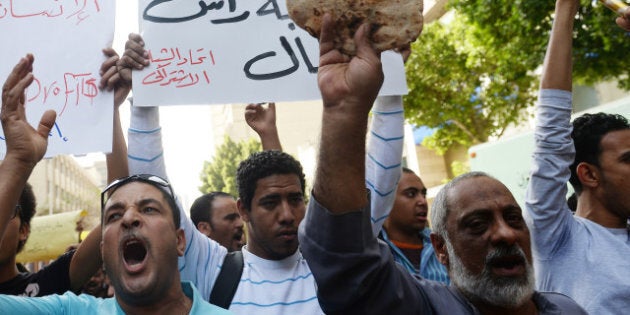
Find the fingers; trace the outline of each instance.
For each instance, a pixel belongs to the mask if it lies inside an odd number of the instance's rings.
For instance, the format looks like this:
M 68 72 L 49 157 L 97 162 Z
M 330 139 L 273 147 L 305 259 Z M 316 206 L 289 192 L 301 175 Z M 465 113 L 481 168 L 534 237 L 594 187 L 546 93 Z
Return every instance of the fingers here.
M 271 112 L 275 112 L 275 102 L 269 102 L 268 105 L 268 110 L 273 111 Z
M 629 13 L 628 12 L 630 11 L 626 11 L 626 15 L 625 15 L 621 17 L 617 17 L 615 22 L 618 26 L 627 31 L 630 31 L 630 17 L 628 17 Z
M 322 29 L 320 35 L 320 55 L 319 66 L 321 67 L 332 64 L 339 63 L 344 63 L 349 61 L 349 56 L 343 55 L 339 50 L 335 49 L 333 40 L 334 36 L 334 22 L 330 14 L 326 13 L 322 19 Z
M 104 55 L 110 57 L 104 61 L 101 66 L 100 71 L 101 79 L 99 84 L 99 88 L 103 89 L 105 88 L 111 91 L 114 87 L 115 81 L 111 80 L 113 76 L 117 75 L 117 63 L 119 59 L 118 54 L 112 48 L 107 48 L 103 50 Z
M 15 112 L 19 113 L 23 113 L 23 107 L 21 112 L 19 106 L 24 104 L 24 94 L 27 87 L 33 82 L 34 78 L 33 74 L 29 72 L 16 83 L 16 84 L 5 91 L 3 90 L 2 112 L 8 114 Z
M 322 19 L 322 26 L 320 34 L 320 56 L 322 56 L 334 49 L 334 44 L 333 40 L 334 36 L 334 27 L 332 18 L 330 14 L 326 13 Z
M 380 52 L 376 51 L 373 47 L 370 41 L 369 37 L 369 33 L 370 25 L 367 23 L 363 23 L 357 30 L 354 36 L 354 40 L 357 48 L 357 56 L 364 58 L 376 58 L 380 59 Z
M 405 64 L 407 60 L 411 53 L 411 46 L 412 45 L 408 44 L 402 47 L 397 50 L 401 55 L 403 59 L 403 61 Z
M 246 106 L 245 113 L 246 120 L 253 120 L 260 116 L 264 109 L 262 106 L 262 103 L 251 103 Z
M 33 55 L 29 54 L 22 58 L 21 58 L 19 62 L 15 65 L 12 71 L 7 78 L 3 86 L 3 90 L 2 94 L 3 102 L 4 104 L 5 95 L 25 76 L 32 71 Z
M 125 46 L 125 51 L 118 66 L 123 66 L 140 70 L 149 65 L 148 52 L 144 48 L 144 42 L 141 36 L 137 34 L 130 34 Z
M 53 127 L 56 119 L 56 112 L 53 110 L 47 110 L 42 116 L 39 123 L 37 130 L 38 134 L 43 137 L 47 139 L 49 134 Z

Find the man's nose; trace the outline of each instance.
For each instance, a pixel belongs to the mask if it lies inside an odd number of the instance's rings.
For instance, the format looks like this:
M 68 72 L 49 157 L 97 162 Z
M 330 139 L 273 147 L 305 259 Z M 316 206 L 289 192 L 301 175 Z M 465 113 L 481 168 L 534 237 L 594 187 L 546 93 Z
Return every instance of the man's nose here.
M 285 224 L 293 224 L 295 220 L 294 208 L 291 205 L 288 201 L 283 201 L 280 206 L 280 212 L 279 217 L 280 215 L 279 221 Z
M 123 227 L 128 228 L 136 228 L 140 226 L 141 224 L 141 220 L 140 215 L 136 209 L 132 208 L 130 208 L 125 211 L 122 218 L 122 223 Z
M 235 219 L 235 223 L 234 223 L 237 228 L 242 228 L 244 226 L 244 222 L 241 217 L 239 217 Z
M 426 196 L 422 194 L 418 194 L 416 200 L 416 204 L 419 206 L 423 206 L 427 205 L 427 201 Z
M 518 231 L 513 228 L 502 219 L 496 221 L 495 225 L 494 230 L 491 237 L 493 244 L 500 243 L 504 243 L 508 245 L 511 245 L 515 243 L 518 237 Z

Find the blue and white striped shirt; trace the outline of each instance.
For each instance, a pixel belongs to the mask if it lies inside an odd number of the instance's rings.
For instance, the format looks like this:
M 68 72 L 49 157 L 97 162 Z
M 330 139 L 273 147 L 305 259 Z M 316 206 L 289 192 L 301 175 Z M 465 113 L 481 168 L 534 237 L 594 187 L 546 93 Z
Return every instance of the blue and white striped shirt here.
M 245 263 L 241 280 L 229 309 L 236 314 L 298 314 L 302 315 L 323 314 L 317 299 L 317 287 L 309 267 L 299 251 L 282 260 L 268 260 L 255 256 L 244 247 L 243 254 Z M 374 110 L 367 150 L 366 169 L 366 186 L 372 191 L 372 196 L 374 233 L 377 234 L 392 207 L 396 188 L 401 172 L 403 125 L 402 96 L 378 97 Z M 185 233 L 187 244 L 184 257 L 179 258 L 179 268 L 182 279 L 193 282 L 203 297 L 208 299 L 227 253 L 226 249 L 199 232 L 184 212 L 180 203 L 181 226 Z M 159 111 L 157 107 L 132 107 L 131 124 L 128 135 L 129 146 L 128 151 L 130 174 L 148 173 L 167 178 L 164 161 L 159 118 Z

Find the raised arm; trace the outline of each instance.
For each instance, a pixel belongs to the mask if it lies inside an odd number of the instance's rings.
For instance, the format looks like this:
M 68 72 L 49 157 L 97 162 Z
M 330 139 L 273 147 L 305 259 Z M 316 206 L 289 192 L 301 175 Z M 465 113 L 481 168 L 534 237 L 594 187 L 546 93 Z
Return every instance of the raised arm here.
M 276 116 L 275 103 L 271 102 L 265 108 L 263 104 L 247 104 L 245 111 L 245 119 L 248 125 L 258 134 L 261 141 L 263 150 L 277 150 L 282 151 L 282 147 L 280 141 L 276 123 Z
M 543 67 L 543 71 L 540 85 L 541 89 L 555 89 L 567 91 L 572 91 L 572 40 L 574 20 L 579 4 L 577 0 L 556 0 L 555 16 Z
M 130 83 L 123 80 L 118 72 L 117 64 L 119 57 L 113 48 L 104 48 L 103 52 L 107 58 L 103 63 L 100 70 L 101 78 L 99 86 L 100 90 L 113 91 L 114 95 L 113 135 L 112 152 L 106 154 L 107 174 L 107 181 L 108 183 L 118 178 L 128 176 L 129 172 L 127 160 L 127 149 L 120 121 L 119 108 L 126 98 L 130 91 L 131 87 Z M 84 241 L 80 244 L 72 258 L 69 272 L 71 289 L 76 292 L 87 282 L 102 265 L 102 260 L 100 248 L 101 236 L 101 225 L 97 225 L 88 235 Z
M 372 110 L 372 119 L 368 135 L 366 159 L 366 187 L 370 190 L 371 196 L 370 204 L 373 235 L 378 235 L 382 228 L 384 221 L 389 215 L 393 206 L 398 182 L 401 176 L 402 164 L 402 156 L 404 140 L 404 110 L 401 95 L 392 96 L 378 96 Z M 411 51 L 409 46 L 400 51 L 404 61 L 406 61 Z
M 119 72 L 119 68 L 117 65 L 120 59 L 114 48 L 107 48 L 102 51 L 109 58 L 102 64 L 101 71 L 101 76 L 100 88 L 109 91 L 114 91 L 114 108 L 113 137 L 112 152 L 106 155 L 107 171 L 107 179 L 108 183 L 118 178 L 124 177 L 129 175 L 129 169 L 127 159 L 127 147 L 121 125 L 119 108 L 124 102 L 131 90 L 131 81 L 125 80 Z
M 569 167 L 575 157 L 571 133 L 570 117 L 572 108 L 571 87 L 573 22 L 578 6 L 578 0 L 557 0 L 554 20 L 542 73 L 540 94 L 536 109 L 535 147 L 531 174 L 526 195 L 526 218 L 532 233 L 532 245 L 539 259 L 551 259 L 558 244 L 566 240 L 567 230 L 573 222 L 566 201 L 567 185 L 570 175 Z
M 177 199 L 181 220 L 181 228 L 185 231 L 186 245 L 185 256 L 179 258 L 179 268 L 181 279 L 193 282 L 204 299 L 208 299 L 217 275 L 217 271 L 227 253 L 226 249 L 197 230 L 183 208 L 178 198 Z M 128 150 L 129 169 L 131 174 L 147 173 L 167 178 L 163 150 L 158 107 L 143 107 L 131 106 L 131 119 L 128 134 L 129 145 Z M 141 70 L 149 64 L 148 55 L 144 48 L 144 43 L 139 34 L 130 34 L 126 46 L 125 53 L 118 64 L 123 78 L 131 82 L 131 69 Z
M 0 116 L 7 149 L 4 160 L 0 164 L 0 235 L 4 235 L 7 226 L 13 215 L 23 189 L 34 167 L 43 157 L 47 149 L 48 135 L 55 122 L 56 115 L 54 111 L 45 111 L 36 130 L 27 121 L 25 111 L 25 89 L 35 80 L 32 73 L 34 59 L 33 55 L 29 54 L 20 59 L 19 63 L 15 66 L 3 85 L 2 96 L 2 106 Z
M 357 55 L 353 57 L 344 56 L 333 48 L 330 16 L 325 15 L 320 41 L 320 65 L 318 79 L 324 106 L 319 157 L 313 191 L 305 217 L 300 226 L 299 232 L 300 246 L 318 285 L 318 300 L 323 310 L 328 314 L 406 314 L 417 313 L 428 308 L 428 302 L 415 279 L 406 271 L 396 265 L 387 246 L 378 242 L 370 220 L 369 195 L 365 185 L 365 142 L 368 114 L 383 81 L 383 74 L 378 52 L 373 49 L 368 39 L 369 25 L 362 25 L 354 36 L 357 47 Z
M 322 128 L 317 170 L 314 183 L 313 194 L 322 206 L 334 213 L 342 213 L 357 210 L 366 206 L 368 202 L 365 186 L 365 141 L 367 125 L 367 116 L 383 82 L 383 75 L 379 53 L 372 48 L 368 38 L 369 25 L 364 25 L 356 32 L 357 54 L 348 61 L 349 57 L 334 49 L 332 34 L 332 22 L 329 15 L 323 24 L 320 40 L 320 61 L 318 75 L 318 84 L 322 95 L 324 110 L 323 108 Z

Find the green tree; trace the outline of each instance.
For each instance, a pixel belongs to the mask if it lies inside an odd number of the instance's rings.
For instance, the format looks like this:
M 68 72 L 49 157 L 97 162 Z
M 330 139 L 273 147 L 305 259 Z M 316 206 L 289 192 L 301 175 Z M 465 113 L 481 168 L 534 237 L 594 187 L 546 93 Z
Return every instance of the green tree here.
M 406 65 L 407 78 L 411 93 L 405 97 L 406 116 L 411 123 L 435 128 L 437 132 L 425 139 L 424 144 L 442 154 L 456 143 L 466 146 L 487 141 L 490 136 L 501 136 L 508 126 L 521 121 L 527 115 L 524 109 L 534 104 L 539 77 L 534 72 L 542 64 L 551 26 L 555 0 L 450 0 L 449 7 L 455 13 L 452 22 L 445 26 L 438 23 L 427 25 L 418 40 L 412 45 L 413 53 Z M 574 81 L 579 84 L 591 84 L 607 80 L 618 80 L 620 89 L 630 89 L 630 67 L 626 66 L 625 55 L 630 49 L 629 33 L 622 30 L 614 23 L 615 15 L 596 1 L 581 0 L 581 6 L 575 20 L 574 61 Z
M 203 185 L 198 189 L 203 193 L 208 193 L 214 191 L 220 191 L 228 193 L 234 196 L 238 196 L 236 184 L 236 173 L 239 163 L 246 158 L 252 153 L 260 151 L 262 147 L 259 141 L 252 139 L 248 141 L 235 142 L 226 135 L 223 143 L 216 151 L 214 158 L 210 161 L 204 161 L 204 165 L 203 170 L 200 176 Z
M 406 64 L 407 79 L 410 91 L 404 100 L 407 120 L 411 123 L 437 129 L 435 133 L 424 140 L 424 145 L 442 153 L 455 144 L 460 144 L 466 146 L 487 141 L 488 137 L 493 135 L 500 136 L 508 126 L 522 119 L 524 115 L 523 109 L 532 104 L 534 99 L 531 89 L 536 85 L 536 78 L 525 65 L 516 64 L 507 68 L 501 63 L 501 59 L 488 56 L 472 36 L 472 32 L 462 20 L 457 18 L 446 27 L 438 22 L 426 26 L 421 37 L 412 46 L 412 54 Z
M 467 23 L 473 26 L 475 36 L 479 38 L 486 49 L 503 49 L 510 53 L 503 60 L 513 60 L 509 63 L 523 63 L 533 70 L 541 63 L 548 41 L 555 1 L 550 0 L 451 0 L 449 5 L 463 16 Z M 573 76 L 576 82 L 582 84 L 590 84 L 613 79 L 618 80 L 619 86 L 626 90 L 630 89 L 630 69 L 627 65 L 627 52 L 630 48 L 629 34 L 617 26 L 614 21 L 616 15 L 597 1 L 587 0 L 580 0 L 580 7 L 575 19 L 573 56 L 574 62 Z

